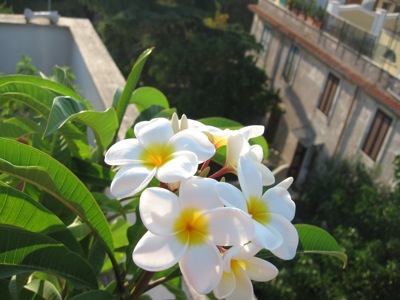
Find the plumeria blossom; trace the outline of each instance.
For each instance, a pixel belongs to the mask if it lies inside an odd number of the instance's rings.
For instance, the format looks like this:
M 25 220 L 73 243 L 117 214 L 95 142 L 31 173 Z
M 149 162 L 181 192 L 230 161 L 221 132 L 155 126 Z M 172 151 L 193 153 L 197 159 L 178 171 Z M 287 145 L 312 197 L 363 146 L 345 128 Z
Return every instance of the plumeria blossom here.
M 189 179 L 182 181 L 179 190 L 179 196 L 163 188 L 148 188 L 142 193 L 139 206 L 141 220 L 148 231 L 137 244 L 133 252 L 133 259 L 136 265 L 145 270 L 155 272 L 167 269 L 178 263 L 182 273 L 188 284 L 199 294 L 207 294 L 215 288 L 222 276 L 222 261 L 218 246 L 240 245 L 249 241 L 254 233 L 254 226 L 248 215 L 235 208 L 223 207 L 216 193 L 215 188 L 217 181 L 207 178 L 194 177 Z
M 255 256 L 261 248 L 251 243 L 244 246 L 234 246 L 227 250 L 223 255 L 223 274 L 218 285 L 214 290 L 214 295 L 219 299 L 237 300 L 252 299 L 254 294 L 251 280 L 262 282 L 270 281 L 276 277 L 278 273 L 278 269 L 272 264 Z
M 135 127 L 134 131 L 136 138 L 123 140 L 113 145 L 107 152 L 105 156 L 105 162 L 110 165 L 115 165 L 122 166 L 117 173 L 112 182 L 111 187 L 111 193 L 116 197 L 125 197 L 133 195 L 145 188 L 154 176 L 161 182 L 166 183 L 174 183 L 190 177 L 197 172 L 198 164 L 211 158 L 215 152 L 215 148 L 209 141 L 206 135 L 194 130 L 189 129 L 178 132 L 175 135 L 170 121 L 164 118 L 157 118 L 150 121 L 139 122 Z
M 245 136 L 238 133 L 230 135 L 227 141 L 227 150 L 226 161 L 224 167 L 230 169 L 235 173 L 239 172 L 238 171 L 238 162 L 241 157 L 245 156 L 251 161 L 261 174 L 262 184 L 265 186 L 274 184 L 275 179 L 272 173 L 267 166 L 262 163 L 264 157 L 262 147 L 258 145 L 250 145 Z
M 252 217 L 255 228 L 255 234 L 252 240 L 253 243 L 263 248 L 267 249 L 280 258 L 285 259 L 291 259 L 295 256 L 298 243 L 298 234 L 294 226 L 290 221 L 294 218 L 295 210 L 295 205 L 287 189 L 293 181 L 291 177 L 276 186 L 269 189 L 262 195 L 262 177 L 250 158 L 243 156 L 238 160 L 238 178 L 242 192 L 231 184 L 223 183 L 218 183 L 216 189 L 220 199 L 227 207 L 236 207 L 247 213 Z

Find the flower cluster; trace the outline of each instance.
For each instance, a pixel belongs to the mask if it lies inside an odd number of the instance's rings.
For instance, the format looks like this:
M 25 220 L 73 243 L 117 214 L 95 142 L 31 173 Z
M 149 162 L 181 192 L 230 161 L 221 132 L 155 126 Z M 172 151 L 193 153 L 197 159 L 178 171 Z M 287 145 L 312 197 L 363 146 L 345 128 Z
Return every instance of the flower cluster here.
M 106 154 L 105 159 L 107 164 L 121 166 L 112 182 L 111 189 L 112 194 L 117 197 L 127 197 L 141 192 L 139 210 L 141 219 L 148 232 L 140 239 L 133 252 L 133 262 L 142 269 L 153 272 L 165 270 L 178 263 L 182 274 L 189 285 L 199 294 L 209 294 L 212 290 L 217 298 L 238 299 L 250 299 L 253 294 L 252 281 L 267 281 L 273 279 L 278 273 L 277 267 L 255 256 L 262 249 L 267 249 L 281 259 L 292 259 L 295 255 L 298 243 L 298 234 L 291 222 L 295 212 L 295 205 L 288 190 L 293 180 L 289 178 L 263 192 L 264 187 L 273 185 L 275 181 L 273 174 L 263 163 L 263 151 L 259 145 L 250 145 L 249 139 L 261 135 L 265 129 L 261 126 L 250 126 L 237 130 L 223 130 L 187 119 L 184 115 L 180 121 L 175 114 L 171 120 L 160 118 L 138 123 L 134 128 L 135 138 L 121 141 L 112 146 Z M 219 171 L 207 177 L 207 167 L 217 149 L 226 146 L 226 162 Z M 216 180 L 228 173 L 237 174 L 240 189 L 229 183 Z M 146 187 L 154 177 L 160 182 L 160 187 Z

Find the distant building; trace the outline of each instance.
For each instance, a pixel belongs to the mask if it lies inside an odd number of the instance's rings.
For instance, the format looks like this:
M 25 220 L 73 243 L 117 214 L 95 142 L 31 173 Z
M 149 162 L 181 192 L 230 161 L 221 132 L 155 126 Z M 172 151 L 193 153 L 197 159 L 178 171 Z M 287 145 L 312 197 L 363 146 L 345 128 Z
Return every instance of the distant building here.
M 94 29 L 90 21 L 86 19 L 68 18 L 63 17 L 57 18 L 56 23 L 44 17 L 33 19 L 28 22 L 23 15 L 0 14 L 0 71 L 3 75 L 14 74 L 18 63 L 23 55 L 30 57 L 34 66 L 48 76 L 55 65 L 64 66 L 69 66 L 76 77 L 75 83 L 83 96 L 90 101 L 94 108 L 101 111 L 111 106 L 114 92 L 117 88 L 125 86 L 125 80 L 109 53 Z
M 283 101 L 282 106 L 283 114 L 274 111 L 267 117 L 266 138 L 281 160 L 276 163 L 276 168 L 286 175 L 295 177 L 295 184 L 301 185 L 308 172 L 332 156 L 362 159 L 368 166 L 374 166 L 381 169 L 380 179 L 389 182 L 393 179 L 393 161 L 400 152 L 400 80 L 388 72 L 362 52 L 370 49 L 355 49 L 363 42 L 369 42 L 366 36 L 355 44 L 348 40 L 343 40 L 343 33 L 335 36 L 327 31 L 328 27 L 301 16 L 301 12 L 290 11 L 285 7 L 267 0 L 260 0 L 258 4 L 248 6 L 254 14 L 251 32 L 264 47 L 258 54 L 258 66 L 265 69 L 275 88 L 279 89 Z

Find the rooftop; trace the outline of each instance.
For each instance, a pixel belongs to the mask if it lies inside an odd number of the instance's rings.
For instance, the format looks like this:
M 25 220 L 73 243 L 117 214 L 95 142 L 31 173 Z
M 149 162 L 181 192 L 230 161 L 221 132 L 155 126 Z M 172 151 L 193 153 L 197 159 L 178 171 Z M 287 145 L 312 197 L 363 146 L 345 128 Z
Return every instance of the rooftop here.
M 0 63 L 0 72 L 6 75 L 16 73 L 16 63 L 20 61 L 22 55 L 30 57 L 34 66 L 48 76 L 55 65 L 70 67 L 76 78 L 76 84 L 83 97 L 89 100 L 96 110 L 103 110 L 111 106 L 114 93 L 117 88 L 125 86 L 125 80 L 89 20 L 84 19 L 60 17 L 56 24 L 52 24 L 49 19 L 41 18 L 32 20 L 28 23 L 23 15 L 0 14 L 0 52 L 2 56 Z

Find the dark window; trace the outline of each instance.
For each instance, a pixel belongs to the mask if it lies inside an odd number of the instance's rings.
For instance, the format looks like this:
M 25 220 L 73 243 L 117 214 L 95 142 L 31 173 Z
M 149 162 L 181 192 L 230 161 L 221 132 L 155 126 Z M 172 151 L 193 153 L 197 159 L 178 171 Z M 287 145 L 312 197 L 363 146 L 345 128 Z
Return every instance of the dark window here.
M 375 116 L 364 143 L 362 149 L 362 151 L 366 153 L 369 157 L 375 161 L 378 155 L 383 143 L 387 133 L 392 121 L 392 119 L 384 113 L 378 109 Z
M 302 142 L 298 142 L 297 145 L 290 167 L 288 171 L 288 177 L 292 177 L 296 180 L 300 172 L 307 150 L 307 148 L 300 143 Z
M 282 75 L 284 79 L 287 83 L 291 83 L 294 77 L 295 72 L 298 64 L 299 58 L 299 48 L 293 45 L 290 48 L 285 64 Z
M 384 2 L 382 5 L 382 8 L 388 11 L 389 11 L 392 5 L 392 4 L 388 2 Z
M 327 80 L 326 84 L 318 106 L 318 109 L 322 112 L 327 116 L 328 116 L 331 109 L 336 92 L 340 81 L 339 78 L 334 75 L 330 73 Z
M 263 32 L 261 38 L 260 43 L 262 47 L 260 50 L 259 55 L 264 57 L 267 50 L 268 45 L 270 40 L 271 30 L 269 27 L 265 26 L 264 27 Z
M 394 51 L 390 49 L 387 49 L 383 55 L 383 58 L 390 61 L 390 62 L 395 63 L 396 61 L 396 55 Z

